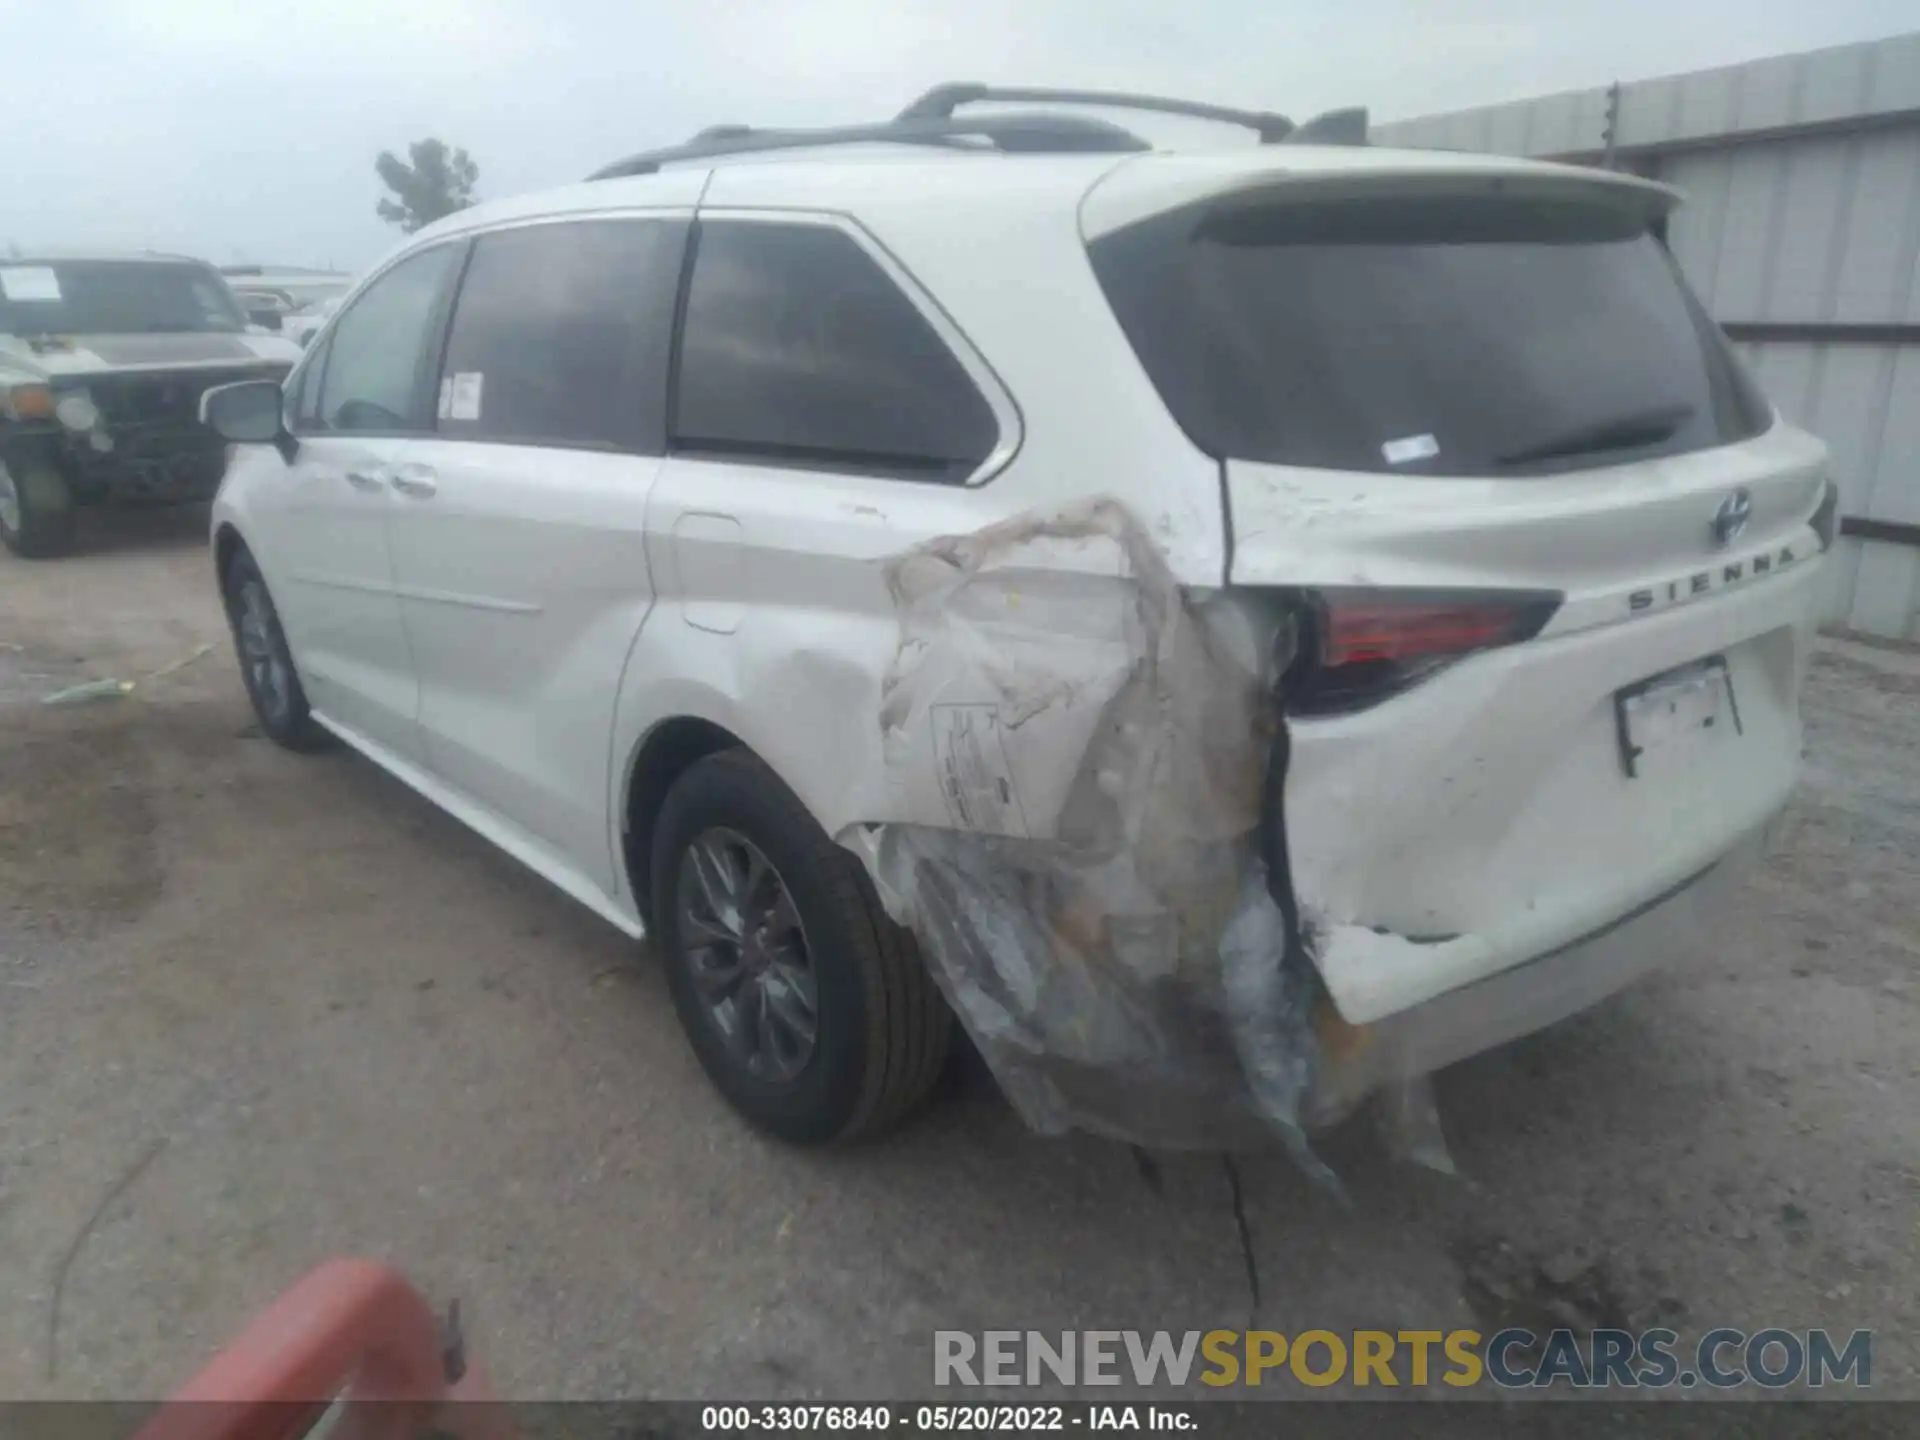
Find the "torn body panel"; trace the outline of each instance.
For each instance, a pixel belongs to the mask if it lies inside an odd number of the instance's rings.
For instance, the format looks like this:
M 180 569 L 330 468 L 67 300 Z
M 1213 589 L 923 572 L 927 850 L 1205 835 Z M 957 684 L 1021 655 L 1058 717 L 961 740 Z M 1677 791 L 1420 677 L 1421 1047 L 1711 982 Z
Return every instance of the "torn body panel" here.
M 1141 1143 L 1206 1147 L 1277 1135 L 1306 1157 L 1302 1126 L 1336 1119 L 1377 1087 L 1415 1083 L 1431 1070 L 1579 1011 L 1693 946 L 1783 806 L 1798 756 L 1797 694 L 1818 567 L 1696 606 L 1469 656 L 1382 705 L 1328 718 L 1285 715 L 1301 611 L 1289 586 L 1188 590 L 1174 582 L 1138 523 L 1105 499 L 918 545 L 888 566 L 900 642 L 881 687 L 880 724 L 893 813 L 915 817 L 844 838 L 865 857 L 891 914 L 915 931 L 949 998 L 1019 1110 L 1040 1130 L 1085 1128 Z M 1743 703 L 1738 737 L 1685 735 L 1652 784 L 1622 774 L 1613 697 L 1623 686 L 1712 652 Z
M 890 786 L 903 798 L 898 810 L 934 821 L 883 826 L 870 851 L 884 901 L 916 933 L 947 995 L 1017 1108 L 1039 1130 L 1083 1128 L 1144 1144 L 1230 1146 L 1277 1134 L 1306 1155 L 1297 1121 L 1312 1083 L 1316 984 L 1287 914 L 1270 890 L 1259 839 L 1276 718 L 1268 653 L 1247 611 L 1226 597 L 1182 591 L 1144 529 L 1116 501 L 1096 500 L 920 545 L 889 566 L 889 584 L 900 618 L 900 645 L 883 684 L 880 720 Z

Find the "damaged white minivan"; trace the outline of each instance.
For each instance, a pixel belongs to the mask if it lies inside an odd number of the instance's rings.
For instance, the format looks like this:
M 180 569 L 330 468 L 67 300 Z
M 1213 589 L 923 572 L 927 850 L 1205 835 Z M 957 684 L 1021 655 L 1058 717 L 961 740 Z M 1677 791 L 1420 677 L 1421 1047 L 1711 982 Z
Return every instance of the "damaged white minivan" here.
M 1776 416 L 1683 283 L 1661 239 L 1674 192 L 1621 174 L 1486 157 L 1370 149 L 1353 111 L 1310 122 L 1139 97 L 947 86 L 885 124 L 814 133 L 722 127 L 569 188 L 470 208 L 410 237 L 343 302 L 286 382 L 210 391 L 203 415 L 238 447 L 213 515 L 213 557 L 262 729 L 295 750 L 344 739 L 661 956 L 694 1051 L 721 1092 L 752 1122 L 799 1142 L 874 1132 L 925 1097 L 961 1023 L 1028 1122 L 1177 1146 L 1292 1140 L 1365 1097 L 1584 1008 L 1677 953 L 1763 845 L 1796 779 L 1801 684 L 1837 501 L 1820 444 Z M 1261 143 L 1200 153 L 1155 150 L 1126 128 L 1059 108 L 1087 102 L 1243 124 Z

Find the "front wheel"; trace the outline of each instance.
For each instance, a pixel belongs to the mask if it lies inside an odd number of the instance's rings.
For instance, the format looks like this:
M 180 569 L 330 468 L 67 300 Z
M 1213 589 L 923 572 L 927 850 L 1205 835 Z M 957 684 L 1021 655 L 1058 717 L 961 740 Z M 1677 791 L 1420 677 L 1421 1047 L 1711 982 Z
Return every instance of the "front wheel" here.
M 782 1138 L 802 1144 L 844 1140 L 884 1130 L 916 1107 L 941 1073 L 951 1044 L 953 1019 L 909 936 L 888 920 L 857 861 L 823 832 L 796 796 L 762 762 L 745 750 L 729 750 L 698 761 L 676 782 L 659 813 L 653 846 L 652 917 L 674 1003 L 697 1057 L 713 1082 L 745 1119 Z
M 234 638 L 243 681 L 262 732 L 287 749 L 306 753 L 325 747 L 329 736 L 313 719 L 270 594 L 253 557 L 242 548 L 230 560 L 222 577 L 222 597 Z
M 74 497 L 64 475 L 47 460 L 30 456 L 0 457 L 0 539 L 12 553 L 28 559 L 50 558 L 66 554 L 73 549 L 77 527 Z

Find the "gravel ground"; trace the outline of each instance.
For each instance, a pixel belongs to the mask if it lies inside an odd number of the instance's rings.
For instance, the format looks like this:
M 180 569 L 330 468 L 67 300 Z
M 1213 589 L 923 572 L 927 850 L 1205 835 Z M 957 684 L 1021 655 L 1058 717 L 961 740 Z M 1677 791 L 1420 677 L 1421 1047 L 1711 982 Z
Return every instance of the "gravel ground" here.
M 1787 845 L 1752 887 L 1722 946 L 1567 1025 L 1444 1073 L 1437 1087 L 1460 1180 L 1391 1162 L 1365 1122 L 1337 1131 L 1324 1147 L 1355 1197 L 1344 1211 L 1274 1155 L 1241 1163 L 1260 1303 L 1256 1313 L 1221 1160 L 1162 1156 L 1153 1177 L 1121 1146 L 1029 1137 L 978 1074 L 959 1073 L 934 1111 L 895 1139 L 836 1154 L 797 1153 L 736 1123 L 696 1069 L 649 957 L 367 764 L 344 752 L 302 760 L 256 738 L 217 612 L 198 524 L 191 514 L 102 528 L 77 559 L 31 566 L 0 556 L 0 1397 L 146 1397 L 179 1382 L 266 1299 L 323 1256 L 356 1251 L 397 1262 L 434 1296 L 460 1296 L 473 1346 L 513 1396 L 908 1397 L 929 1392 L 934 1328 L 1214 1328 L 1486 1328 L 1550 1274 L 1634 1322 L 1875 1329 L 1875 1392 L 1920 1397 L 1920 1042 L 1920 656 L 1840 641 L 1824 646 L 1809 687 L 1809 764 Z M 48 710 L 37 697 L 76 680 L 145 674 L 215 648 L 117 702 Z M 55 1281 L 95 1207 L 138 1166 L 66 1266 L 52 1357 Z

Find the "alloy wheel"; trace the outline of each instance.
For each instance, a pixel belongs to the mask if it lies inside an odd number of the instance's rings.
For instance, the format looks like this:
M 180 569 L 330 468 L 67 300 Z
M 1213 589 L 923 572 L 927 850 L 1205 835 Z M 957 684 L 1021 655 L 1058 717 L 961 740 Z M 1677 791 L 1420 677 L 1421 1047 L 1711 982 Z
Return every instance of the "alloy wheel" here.
M 291 678 L 282 648 L 276 639 L 273 611 L 263 583 L 257 578 L 249 578 L 241 585 L 236 626 L 241 662 L 245 671 L 249 688 L 267 719 L 278 722 L 287 715 L 291 702 Z
M 756 1079 L 776 1083 L 792 1081 L 815 1054 L 818 1035 L 818 991 L 805 929 L 784 880 L 756 844 L 734 830 L 713 827 L 689 843 L 680 867 L 677 891 L 679 942 L 695 992 L 730 1053 Z

